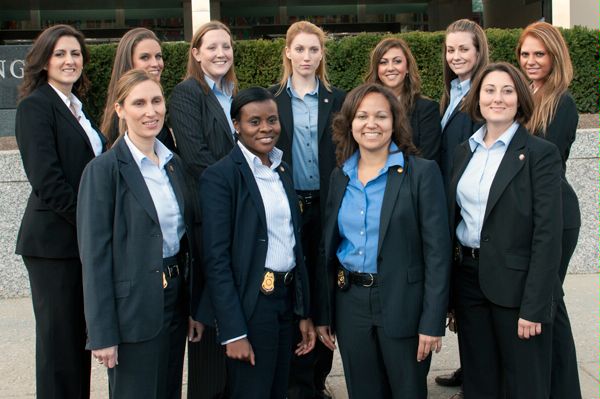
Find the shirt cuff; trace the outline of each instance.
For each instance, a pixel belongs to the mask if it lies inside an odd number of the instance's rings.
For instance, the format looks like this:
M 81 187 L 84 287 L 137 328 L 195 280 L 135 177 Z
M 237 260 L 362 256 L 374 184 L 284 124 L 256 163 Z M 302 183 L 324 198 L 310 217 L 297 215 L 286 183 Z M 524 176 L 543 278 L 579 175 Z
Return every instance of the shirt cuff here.
M 223 342 L 221 342 L 221 345 L 226 345 L 228 344 L 242 339 L 247 338 L 247 334 L 246 334 L 239 336 Z

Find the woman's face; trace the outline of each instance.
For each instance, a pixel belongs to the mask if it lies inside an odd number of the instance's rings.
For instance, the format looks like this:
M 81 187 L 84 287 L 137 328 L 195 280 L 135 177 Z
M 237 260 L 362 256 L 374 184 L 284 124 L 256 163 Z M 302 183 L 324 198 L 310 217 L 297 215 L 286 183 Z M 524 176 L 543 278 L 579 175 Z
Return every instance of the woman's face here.
M 115 104 L 115 108 L 119 118 L 124 119 L 127 126 L 127 131 L 130 138 L 134 143 L 142 141 L 154 140 L 162 128 L 166 109 L 164 98 L 159 85 L 154 80 L 146 80 L 136 85 L 125 99 L 122 104 Z
M 301 32 L 296 35 L 292 41 L 290 46 L 285 48 L 286 57 L 291 61 L 292 68 L 292 72 L 294 75 L 301 76 L 306 78 L 315 77 L 317 69 L 323 57 L 323 50 L 319 38 L 316 34 Z
M 192 55 L 200 65 L 204 73 L 217 84 L 220 85 L 221 80 L 229 71 L 233 64 L 233 50 L 230 35 L 224 30 L 218 29 L 206 32 L 201 39 L 200 48 L 192 48 Z
M 474 44 L 473 34 L 469 32 L 452 32 L 447 35 L 445 40 L 446 48 L 446 60 L 450 68 L 458 77 L 461 82 L 470 78 L 478 59 L 478 53 Z
M 535 37 L 530 36 L 526 36 L 522 44 L 519 57 L 519 63 L 521 68 L 526 74 L 529 79 L 533 82 L 536 87 L 541 87 L 551 72 L 553 66 L 553 62 L 551 57 L 543 43 Z
M 393 117 L 390 104 L 387 99 L 383 94 L 374 92 L 366 95 L 361 102 L 358 107 L 351 125 L 353 137 L 362 153 L 366 151 L 371 152 L 378 152 L 385 151 L 387 153 L 391 140 L 393 128 Z
M 73 36 L 62 36 L 57 41 L 51 55 L 45 68 L 47 72 L 47 81 L 66 95 L 70 93 L 74 84 L 81 77 L 83 66 L 83 57 L 81 47 L 79 41 Z
M 278 140 L 281 129 L 279 119 L 277 106 L 274 100 L 270 100 L 263 101 L 257 101 L 248 103 L 241 108 L 238 119 L 233 120 L 234 127 L 239 135 L 239 139 L 247 149 L 259 158 L 264 164 L 268 164 L 268 155 L 274 148 Z
M 378 77 L 384 86 L 389 87 L 396 95 L 400 95 L 402 84 L 408 72 L 408 67 L 406 57 L 401 48 L 396 47 L 388 50 L 379 61 L 378 66 Z
M 518 109 L 518 98 L 514 83 L 512 79 L 508 73 L 501 71 L 493 71 L 486 75 L 483 80 L 479 94 L 479 104 L 481 113 L 487 124 L 494 124 L 500 126 L 509 125 L 513 123 Z
M 164 68 L 164 62 L 160 45 L 158 42 L 152 39 L 144 39 L 137 43 L 133 50 L 132 58 L 133 60 L 133 68 L 144 70 L 158 82 L 160 82 L 160 78 L 162 71 Z

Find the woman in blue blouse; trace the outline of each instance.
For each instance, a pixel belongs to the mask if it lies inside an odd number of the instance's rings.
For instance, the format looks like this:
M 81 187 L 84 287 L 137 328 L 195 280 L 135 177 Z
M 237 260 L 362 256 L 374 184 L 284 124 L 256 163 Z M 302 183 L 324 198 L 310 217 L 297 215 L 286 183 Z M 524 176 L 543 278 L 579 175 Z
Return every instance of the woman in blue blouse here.
M 441 175 L 436 162 L 415 157 L 416 149 L 411 140 L 410 130 L 406 118 L 401 118 L 400 105 L 392 91 L 378 84 L 370 83 L 360 86 L 349 93 L 333 125 L 338 167 L 332 173 L 325 217 L 324 242 L 319 272 L 316 323 L 320 340 L 331 349 L 335 349 L 335 337 L 339 338 L 340 349 L 350 398 L 427 398 L 426 378 L 431 360 L 429 353 L 440 350 L 447 305 L 450 263 L 450 240 Z

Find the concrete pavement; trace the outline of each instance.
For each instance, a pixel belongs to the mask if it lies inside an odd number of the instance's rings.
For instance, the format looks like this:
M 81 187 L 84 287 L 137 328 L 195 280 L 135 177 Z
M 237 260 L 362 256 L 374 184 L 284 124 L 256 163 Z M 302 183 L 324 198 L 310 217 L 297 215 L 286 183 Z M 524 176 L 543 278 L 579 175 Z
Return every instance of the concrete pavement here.
M 30 298 L 0 300 L 0 353 L 2 357 L 0 364 L 0 398 L 10 399 L 35 398 L 35 370 L 34 366 L 35 328 Z M 599 395 L 599 333 L 598 329 L 599 321 L 599 274 L 585 274 L 583 275 L 568 275 L 565 282 L 566 301 L 570 316 L 576 344 L 582 390 L 584 399 L 597 399 Z M 429 398 L 445 399 L 457 390 L 439 387 L 433 382 L 435 376 L 453 371 L 458 365 L 458 358 L 456 338 L 454 334 L 448 332 L 442 351 L 434 356 L 429 377 Z M 347 398 L 341 363 L 337 354 L 334 367 L 328 380 L 328 384 L 336 399 Z M 92 379 L 92 399 L 108 398 L 105 369 L 93 362 Z

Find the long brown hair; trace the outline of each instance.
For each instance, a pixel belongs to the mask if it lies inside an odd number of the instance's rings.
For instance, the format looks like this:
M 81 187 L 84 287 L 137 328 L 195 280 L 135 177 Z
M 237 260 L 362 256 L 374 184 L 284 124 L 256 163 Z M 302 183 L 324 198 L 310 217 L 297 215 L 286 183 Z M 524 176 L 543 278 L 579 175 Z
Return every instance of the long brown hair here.
M 282 64 L 283 68 L 282 72 L 282 76 L 279 82 L 279 88 L 276 95 L 278 95 L 285 89 L 289 77 L 292 76 L 293 72 L 291 61 L 286 55 L 286 48 L 290 48 L 295 37 L 301 33 L 313 34 L 317 36 L 321 47 L 323 56 L 316 71 L 316 75 L 327 91 L 331 91 L 332 89 L 328 77 L 326 66 L 326 50 L 325 46 L 326 38 L 324 31 L 319 27 L 308 21 L 298 21 L 291 25 L 286 32 L 286 45 L 282 50 Z
M 373 83 L 364 83 L 351 91 L 347 95 L 340 111 L 334 118 L 332 124 L 332 139 L 336 147 L 336 160 L 339 167 L 351 156 L 358 150 L 358 145 L 353 137 L 352 130 L 352 123 L 358 108 L 366 96 L 371 93 L 378 93 L 383 95 L 387 100 L 390 105 L 391 112 L 393 119 L 393 125 L 392 140 L 405 155 L 417 154 L 417 150 L 412 141 L 412 136 L 409 122 L 405 112 L 401 111 L 400 104 L 394 93 L 389 89 L 379 84 Z
M 202 44 L 202 39 L 207 32 L 214 30 L 223 30 L 229 35 L 232 47 L 234 43 L 230 29 L 226 25 L 219 21 L 209 21 L 198 28 L 194 34 L 189 49 L 186 78 L 193 78 L 198 82 L 205 93 L 207 94 L 210 89 L 204 78 L 205 74 L 199 62 L 193 57 L 193 49 L 197 49 L 199 51 Z M 238 89 L 238 84 L 233 63 L 232 63 L 231 67 L 224 77 L 225 87 L 232 84 L 233 88 L 232 96 L 236 94 Z
M 403 80 L 401 88 L 401 94 L 399 98 L 401 109 L 408 113 L 412 112 L 417 99 L 421 96 L 420 90 L 421 88 L 421 81 L 416 62 L 412 53 L 407 43 L 400 38 L 390 37 L 380 41 L 371 53 L 369 70 L 365 76 L 364 81 L 374 83 L 383 84 L 378 75 L 379 62 L 388 51 L 393 48 L 398 48 L 403 52 L 406 59 L 407 67 L 407 73 Z
M 568 89 L 573 77 L 573 67 L 567 46 L 559 30 L 553 26 L 545 22 L 535 22 L 526 27 L 521 34 L 516 49 L 516 55 L 520 65 L 520 55 L 522 45 L 526 37 L 530 36 L 542 42 L 552 60 L 552 67 L 549 74 L 544 83 L 533 95 L 534 105 L 535 103 L 533 114 L 527 126 L 530 132 L 539 135 L 545 135 L 548 126 L 554 117 L 558 103 L 561 97 Z
M 446 60 L 446 38 L 450 33 L 465 32 L 472 34 L 473 44 L 477 51 L 478 56 L 477 61 L 472 70 L 471 75 L 472 80 L 489 62 L 489 52 L 487 38 L 484 31 L 476 22 L 466 19 L 460 19 L 452 23 L 447 27 L 444 38 L 442 56 L 443 68 L 444 90 L 440 103 L 440 111 L 443 115 L 450 101 L 450 94 L 451 82 L 458 77 L 451 69 Z
M 469 114 L 470 118 L 475 121 L 485 121 L 482 115 L 479 103 L 481 87 L 484 79 L 489 73 L 497 71 L 507 73 L 514 83 L 518 104 L 517 112 L 514 119 L 522 125 L 525 125 L 530 119 L 533 112 L 533 98 L 527 85 L 525 76 L 514 66 L 505 62 L 498 62 L 496 63 L 488 64 L 474 79 L 471 89 L 467 95 L 463 107 L 464 111 Z
M 19 99 L 26 97 L 37 88 L 46 83 L 48 79 L 46 67 L 52 55 L 57 42 L 62 36 L 70 36 L 75 38 L 80 44 L 83 63 L 83 68 L 89 61 L 89 53 L 85 43 L 85 39 L 82 33 L 69 25 L 60 24 L 45 29 L 37 38 L 26 56 L 23 81 L 19 88 Z M 81 75 L 77 81 L 73 84 L 72 92 L 79 98 L 84 98 L 90 84 L 83 70 Z
M 107 95 L 100 129 L 107 139 L 107 146 L 110 147 L 118 137 L 123 126 L 119 126 L 118 118 L 116 116 L 114 105 L 116 101 L 116 89 L 117 83 L 122 75 L 133 68 L 133 54 L 138 43 L 147 39 L 154 40 L 160 45 L 161 42 L 153 32 L 145 28 L 135 28 L 125 33 L 119 42 L 116 51 L 111 77 L 108 87 Z

